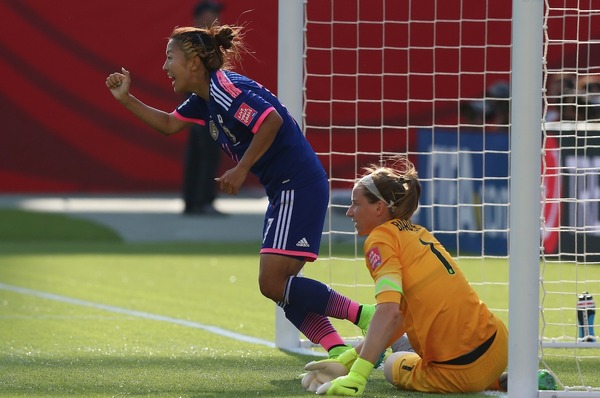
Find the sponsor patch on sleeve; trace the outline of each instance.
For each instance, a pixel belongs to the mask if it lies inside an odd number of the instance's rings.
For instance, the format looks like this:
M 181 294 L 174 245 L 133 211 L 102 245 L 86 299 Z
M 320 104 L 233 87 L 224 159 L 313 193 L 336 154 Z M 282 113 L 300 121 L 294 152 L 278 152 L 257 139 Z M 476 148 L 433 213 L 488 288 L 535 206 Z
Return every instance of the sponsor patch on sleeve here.
M 245 103 L 242 103 L 235 114 L 235 118 L 245 125 L 248 126 L 256 115 L 257 115 L 257 111 Z
M 382 257 L 379 251 L 378 247 L 373 248 L 367 252 L 367 259 L 372 270 L 373 270 L 379 266 L 382 262 Z

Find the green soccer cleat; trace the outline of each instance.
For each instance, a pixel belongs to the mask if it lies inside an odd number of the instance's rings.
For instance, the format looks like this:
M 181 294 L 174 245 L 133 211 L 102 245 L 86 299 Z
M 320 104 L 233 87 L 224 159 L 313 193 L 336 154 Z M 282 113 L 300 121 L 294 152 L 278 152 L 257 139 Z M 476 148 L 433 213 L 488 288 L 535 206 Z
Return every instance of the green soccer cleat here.
M 366 334 L 372 318 L 375 312 L 376 305 L 361 304 L 360 309 L 361 307 L 359 319 L 357 320 L 356 324 L 361 330 L 364 336 Z
M 328 359 L 336 359 L 343 353 L 353 348 L 351 345 L 341 345 L 331 348 L 328 352 Z

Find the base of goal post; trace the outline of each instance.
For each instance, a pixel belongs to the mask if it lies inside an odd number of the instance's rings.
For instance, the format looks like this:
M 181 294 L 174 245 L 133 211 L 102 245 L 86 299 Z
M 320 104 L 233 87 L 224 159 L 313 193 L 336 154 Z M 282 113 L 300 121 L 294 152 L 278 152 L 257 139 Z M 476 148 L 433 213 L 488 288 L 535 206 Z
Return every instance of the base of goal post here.
M 324 354 L 312 349 L 301 341 L 299 331 L 285 316 L 285 314 L 282 308 L 276 305 L 275 316 L 275 346 L 279 349 L 290 352 L 303 355 L 310 355 L 319 356 Z
M 543 340 L 541 344 L 543 348 L 558 348 L 579 349 L 600 348 L 600 342 L 576 342 L 547 340 Z
M 587 398 L 600 397 L 600 391 L 596 390 L 597 391 L 588 391 L 538 391 L 538 398 Z

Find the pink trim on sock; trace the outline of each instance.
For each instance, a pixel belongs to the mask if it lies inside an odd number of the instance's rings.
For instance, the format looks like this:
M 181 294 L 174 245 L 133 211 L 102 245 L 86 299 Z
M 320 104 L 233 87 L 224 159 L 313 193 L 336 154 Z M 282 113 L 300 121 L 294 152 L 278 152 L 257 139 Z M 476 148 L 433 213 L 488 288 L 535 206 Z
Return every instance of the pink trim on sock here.
M 319 342 L 319 343 L 327 352 L 332 346 L 344 345 L 345 343 L 338 333 L 330 333 L 322 338 Z
M 360 305 L 358 302 L 352 301 L 351 302 L 348 309 L 348 320 L 351 322 L 356 324 L 357 320 L 358 321 L 357 317 Z

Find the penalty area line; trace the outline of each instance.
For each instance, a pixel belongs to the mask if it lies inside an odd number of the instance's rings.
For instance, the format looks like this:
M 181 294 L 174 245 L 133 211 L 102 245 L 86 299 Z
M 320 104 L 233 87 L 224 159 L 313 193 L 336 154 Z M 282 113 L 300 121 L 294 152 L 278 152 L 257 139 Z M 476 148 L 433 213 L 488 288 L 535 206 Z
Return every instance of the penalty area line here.
M 199 329 L 221 336 L 243 342 L 265 346 L 271 348 L 276 348 L 274 343 L 266 340 L 245 335 L 226 330 L 215 326 L 206 325 L 196 322 L 155 314 L 108 305 L 69 297 L 6 284 L 0 282 L 0 290 L 4 290 L 65 303 L 87 307 L 149 320 L 159 321 Z

